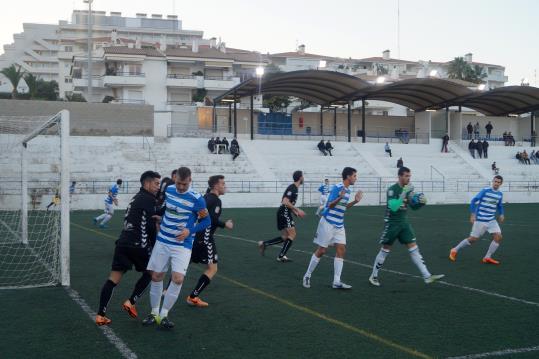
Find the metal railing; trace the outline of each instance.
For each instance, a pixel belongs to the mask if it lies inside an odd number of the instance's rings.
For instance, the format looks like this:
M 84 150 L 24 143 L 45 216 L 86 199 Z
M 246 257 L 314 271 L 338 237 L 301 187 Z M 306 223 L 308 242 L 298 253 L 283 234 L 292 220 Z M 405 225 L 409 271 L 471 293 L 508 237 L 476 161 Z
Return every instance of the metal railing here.
M 104 75 L 102 76 L 115 76 L 134 77 L 145 77 L 145 73 L 136 71 L 123 71 L 121 72 L 111 72 Z
M 195 79 L 200 76 L 191 75 L 177 74 L 169 74 L 168 73 L 167 78 L 178 79 Z

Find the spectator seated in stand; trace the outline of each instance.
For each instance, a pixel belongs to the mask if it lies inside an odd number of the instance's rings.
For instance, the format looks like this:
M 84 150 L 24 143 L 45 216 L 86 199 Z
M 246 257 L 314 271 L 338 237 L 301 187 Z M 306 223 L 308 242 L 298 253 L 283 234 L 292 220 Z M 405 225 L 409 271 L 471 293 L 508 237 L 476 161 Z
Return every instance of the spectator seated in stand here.
M 221 144 L 224 144 L 225 146 L 225 152 L 229 152 L 229 143 L 227 139 L 225 138 L 227 137 L 223 137 L 222 141 L 221 139 Z
M 328 140 L 325 145 L 325 150 L 330 154 L 328 155 L 332 156 L 332 152 L 331 152 L 334 148 L 330 142 L 329 140 Z
M 217 150 L 217 153 L 221 154 L 221 147 L 219 145 L 222 143 L 219 137 L 216 137 L 215 142 L 215 146 Z
M 397 162 L 397 168 L 399 168 L 403 167 L 403 161 L 402 157 L 400 157 Z
M 529 156 L 531 162 L 534 162 L 532 163 L 537 164 L 538 159 L 537 156 L 537 152 L 534 150 L 533 149 Z
M 317 144 L 317 147 L 321 153 L 325 156 L 327 156 L 327 154 L 325 144 L 323 140 L 319 140 L 321 141 Z
M 213 153 L 215 150 L 215 141 L 213 137 L 208 141 L 208 142 L 207 146 L 209 151 L 211 152 L 209 153 Z
M 523 150 L 522 154 L 521 152 L 521 157 L 523 161 L 523 163 L 530 165 L 531 164 L 528 153 L 527 154 L 526 150 Z
M 240 152 L 240 148 L 238 142 L 234 139 L 231 144 L 230 147 L 230 153 L 232 156 L 233 162 L 239 156 Z
M 390 146 L 388 142 L 387 141 L 384 147 L 385 151 L 385 152 L 389 154 L 390 157 L 392 157 L 392 151 Z
M 491 166 L 492 170 L 496 175 L 499 174 L 499 170 L 501 170 L 497 167 L 496 162 L 493 162 Z

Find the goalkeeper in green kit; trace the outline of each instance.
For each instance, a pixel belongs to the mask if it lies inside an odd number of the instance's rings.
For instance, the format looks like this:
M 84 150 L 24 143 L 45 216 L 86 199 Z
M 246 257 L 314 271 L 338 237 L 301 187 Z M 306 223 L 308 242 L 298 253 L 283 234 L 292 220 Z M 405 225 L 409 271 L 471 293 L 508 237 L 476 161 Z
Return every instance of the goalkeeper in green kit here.
M 411 173 L 409 168 L 405 167 L 400 167 L 398 173 L 398 182 L 388 188 L 387 195 L 387 205 L 384 219 L 385 225 L 380 240 L 382 247 L 375 260 L 372 273 L 368 281 L 374 286 L 380 286 L 378 274 L 383 265 L 386 258 L 389 254 L 392 246 L 396 240 L 407 246 L 409 252 L 412 260 L 419 270 L 425 282 L 429 284 L 444 277 L 444 275 L 432 275 L 428 270 L 420 253 L 417 245 L 414 231 L 411 225 L 408 221 L 407 214 L 407 209 L 417 210 L 426 204 L 426 197 L 421 193 L 418 194 L 414 193 L 414 188 L 410 184 Z

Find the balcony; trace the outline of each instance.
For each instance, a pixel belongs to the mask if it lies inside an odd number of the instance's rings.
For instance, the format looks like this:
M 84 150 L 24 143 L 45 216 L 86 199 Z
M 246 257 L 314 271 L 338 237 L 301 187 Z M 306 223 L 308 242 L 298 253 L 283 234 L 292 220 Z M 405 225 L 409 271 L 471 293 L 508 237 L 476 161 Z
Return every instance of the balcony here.
M 145 86 L 146 82 L 145 74 L 138 72 L 114 72 L 107 75 L 103 76 L 103 85 L 110 87 L 135 86 Z
M 203 87 L 209 90 L 227 90 L 239 84 L 241 79 L 238 77 L 204 77 L 204 85 Z
M 73 78 L 72 81 L 74 88 L 84 88 L 88 86 L 88 81 L 87 77 L 83 77 L 85 78 Z M 92 80 L 92 86 L 97 88 L 102 87 L 103 87 L 103 77 L 101 76 L 94 76 Z
M 177 74 L 168 74 L 166 83 L 167 87 L 193 88 L 204 88 L 204 80 L 202 76 L 185 75 Z

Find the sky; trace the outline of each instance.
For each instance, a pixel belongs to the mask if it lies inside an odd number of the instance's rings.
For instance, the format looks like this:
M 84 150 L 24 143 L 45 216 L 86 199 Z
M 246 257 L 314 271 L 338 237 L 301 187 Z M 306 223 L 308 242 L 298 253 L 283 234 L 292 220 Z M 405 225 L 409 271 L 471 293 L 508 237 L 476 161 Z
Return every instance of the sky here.
M 298 44 L 306 44 L 306 52 L 330 56 L 360 58 L 379 56 L 385 48 L 391 50 L 391 57 L 409 60 L 447 61 L 471 51 L 474 61 L 503 65 L 509 78 L 508 84 L 520 84 L 522 78 L 527 78 L 532 86 L 539 86 L 539 1 L 533 0 L 368 0 L 342 0 L 338 1 L 302 0 L 273 0 L 269 1 L 227 0 L 184 1 L 180 0 L 94 0 L 93 9 L 104 11 L 121 11 L 124 16 L 134 16 L 138 12 L 150 14 L 176 14 L 183 22 L 183 29 L 204 31 L 204 38 L 220 37 L 228 46 L 267 53 L 294 51 Z M 13 42 L 12 34 L 22 32 L 24 22 L 57 24 L 59 20 L 70 20 L 72 9 L 83 9 L 87 6 L 80 0 L 20 0 L 2 8 L 0 15 L 0 45 Z M 398 50 L 397 11 L 400 7 L 400 55 Z

